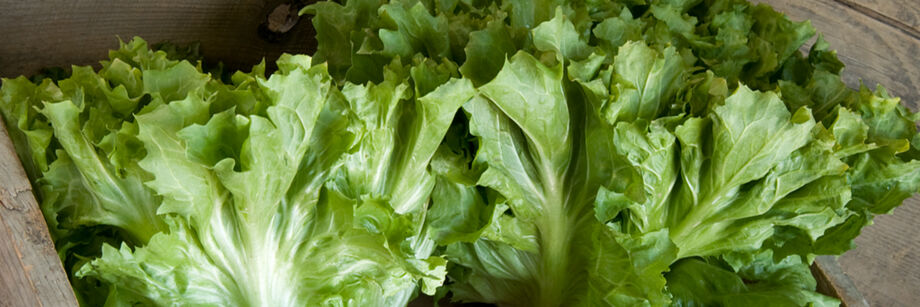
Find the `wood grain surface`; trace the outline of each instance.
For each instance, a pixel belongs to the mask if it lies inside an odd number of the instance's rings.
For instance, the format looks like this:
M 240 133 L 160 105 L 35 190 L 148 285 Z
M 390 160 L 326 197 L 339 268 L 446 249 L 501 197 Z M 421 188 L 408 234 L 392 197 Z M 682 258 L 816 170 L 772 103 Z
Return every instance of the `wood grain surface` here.
M 31 186 L 23 170 L 8 136 L 2 119 L 0 119 L 0 183 L 0 306 L 76 306 L 76 300 L 50 237 L 46 223 L 33 195 Z
M 209 0 L 187 1 L 183 0 L 103 1 L 34 1 L 0 0 L 0 76 L 8 77 L 33 74 L 42 68 L 51 66 L 92 65 L 107 57 L 108 50 L 118 48 L 118 36 L 125 41 L 139 35 L 150 43 L 165 41 L 180 43 L 200 42 L 204 58 L 224 61 L 230 68 L 247 69 L 265 57 L 270 64 L 283 52 L 300 53 L 308 51 L 315 45 L 312 27 L 308 22 L 301 22 L 283 35 L 270 37 L 273 41 L 260 34 L 259 27 L 282 0 Z
M 832 49 L 836 49 L 840 58 L 847 66 L 842 75 L 845 82 L 854 87 L 859 85 L 860 80 L 872 89 L 878 84 L 884 85 L 892 95 L 899 96 L 907 103 L 915 107 L 920 98 L 920 65 L 916 58 L 920 51 L 920 40 L 898 29 L 839 2 L 832 0 L 767 0 L 758 2 L 769 3 L 776 9 L 785 13 L 793 20 L 810 20 L 815 28 L 826 37 Z M 918 2 L 913 7 L 920 7 Z
M 918 5 L 917 0 L 836 0 L 869 16 L 881 16 L 877 19 L 884 20 L 889 24 L 897 28 L 911 32 L 920 39 L 920 5 Z
M 178 43 L 200 42 L 203 55 L 210 59 L 223 61 L 231 68 L 246 68 L 264 58 L 270 61 L 283 52 L 308 52 L 314 44 L 312 29 L 304 19 L 285 34 L 274 36 L 260 35 L 259 28 L 281 0 L 213 0 L 191 1 L 172 0 L 110 1 L 24 1 L 0 0 L 0 77 L 35 74 L 39 68 L 51 66 L 91 65 L 106 57 L 107 50 L 118 47 L 117 36 L 126 39 L 139 35 L 152 43 L 167 40 Z M 849 86 L 882 84 L 916 111 L 920 100 L 920 0 L 760 0 L 787 14 L 794 20 L 810 19 L 848 66 L 843 75 Z M 0 189 L 0 306 L 74 306 L 75 302 L 28 184 L 0 122 Z M 920 197 L 909 200 L 893 214 L 876 218 L 876 224 L 866 228 L 856 242 L 858 247 L 838 259 L 843 272 L 872 306 L 914 306 L 920 304 L 920 205 Z

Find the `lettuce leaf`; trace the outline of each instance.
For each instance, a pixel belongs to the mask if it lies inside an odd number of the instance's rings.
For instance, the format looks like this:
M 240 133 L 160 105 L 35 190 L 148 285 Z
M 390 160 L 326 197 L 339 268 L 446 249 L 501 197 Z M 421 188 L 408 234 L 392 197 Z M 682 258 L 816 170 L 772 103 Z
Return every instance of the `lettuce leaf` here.
M 696 258 L 685 259 L 675 264 L 667 275 L 669 289 L 674 295 L 673 306 L 706 306 L 710 305 L 733 306 L 804 306 L 810 304 L 814 306 L 838 306 L 839 302 L 835 299 L 824 296 L 813 291 L 816 286 L 816 282 L 808 266 L 795 257 L 790 257 L 774 263 L 772 255 L 767 251 L 754 257 L 736 272 L 720 261 L 707 261 Z
M 75 68 L 71 79 L 34 85 L 19 79 L 4 86 L 4 94 L 31 97 L 23 101 L 43 100 L 35 113 L 19 107 L 12 98 L 5 101 L 4 114 L 20 117 L 21 135 L 48 133 L 48 137 L 23 137 L 36 151 L 24 151 L 38 169 L 47 157 L 54 159 L 37 179 L 42 189 L 42 206 L 51 223 L 63 257 L 70 263 L 75 285 L 87 291 L 80 299 L 86 304 L 124 304 L 273 305 L 292 306 L 315 305 L 379 306 L 405 305 L 419 290 L 432 295 L 445 278 L 447 261 L 434 253 L 434 243 L 423 226 L 434 181 L 427 168 L 460 105 L 474 94 L 470 81 L 437 77 L 437 67 L 392 65 L 387 83 L 337 87 L 323 65 L 311 65 L 311 57 L 283 55 L 277 63 L 280 70 L 265 79 L 260 65 L 250 73 L 235 73 L 232 85 L 215 80 L 187 61 L 169 61 L 164 53 L 150 52 L 142 40 L 136 39 L 114 53 L 98 74 L 87 68 Z M 99 242 L 82 236 L 104 236 L 101 226 L 124 233 Z M 409 89 L 412 76 L 424 76 L 425 88 Z M 54 157 L 40 151 L 45 145 L 56 149 Z M 100 280 L 107 288 L 89 286 Z
M 820 36 L 807 54 L 798 51 L 816 32 L 808 22 L 793 22 L 767 6 L 739 0 L 504 1 L 354 0 L 306 5 L 318 35 L 315 55 L 283 55 L 272 73 L 263 62 L 247 73 L 205 69 L 194 47 L 163 46 L 154 52 L 140 38 L 121 44 L 97 70 L 74 66 L 71 73 L 54 73 L 55 80 L 3 79 L 0 107 L 21 160 L 35 187 L 55 242 L 83 305 L 267 305 L 402 306 L 421 292 L 458 301 L 492 303 L 504 306 L 758 305 L 767 296 L 776 305 L 836 305 L 837 300 L 817 294 L 807 266 L 818 254 L 842 254 L 876 214 L 887 214 L 920 189 L 920 117 L 880 87 L 851 89 L 839 78 L 844 65 Z

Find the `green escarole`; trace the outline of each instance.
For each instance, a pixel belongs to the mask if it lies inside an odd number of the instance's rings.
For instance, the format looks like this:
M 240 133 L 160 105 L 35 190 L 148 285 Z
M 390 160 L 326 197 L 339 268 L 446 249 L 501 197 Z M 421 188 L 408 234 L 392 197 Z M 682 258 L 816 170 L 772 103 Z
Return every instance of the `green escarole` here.
M 170 231 L 156 236 L 146 245 L 136 249 L 104 247 L 102 257 L 81 268 L 76 276 L 95 276 L 106 281 L 134 280 L 137 287 L 130 290 L 161 304 L 192 302 L 213 305 L 313 305 L 352 301 L 358 304 L 399 303 L 402 288 L 413 288 L 418 279 L 439 280 L 438 267 L 444 264 L 439 258 L 417 259 L 410 257 L 398 248 L 385 248 L 390 238 L 397 247 L 410 228 L 391 227 L 402 221 L 384 199 L 362 199 L 325 186 L 328 177 L 334 176 L 342 163 L 339 158 L 359 139 L 360 128 L 349 132 L 348 106 L 342 94 L 332 88 L 322 66 L 310 67 L 308 57 L 290 57 L 279 60 L 281 71 L 267 80 L 256 78 L 257 85 L 267 99 L 266 117 L 257 115 L 241 116 L 230 109 L 208 117 L 209 104 L 195 94 L 136 116 L 139 129 L 138 139 L 146 145 L 147 156 L 138 163 L 156 178 L 146 184 L 165 198 L 158 211 L 171 225 Z M 354 279 L 370 278 L 376 282 L 354 286 Z
M 458 302 L 492 303 L 502 306 L 835 306 L 838 300 L 818 293 L 809 266 L 816 255 L 844 253 L 876 214 L 887 214 L 920 189 L 920 117 L 883 89 L 849 89 L 839 76 L 844 66 L 820 36 L 807 54 L 797 50 L 816 33 L 808 22 L 792 22 L 767 6 L 736 0 L 519 1 L 350 0 L 317 2 L 304 8 L 316 29 L 318 46 L 314 55 L 282 55 L 271 69 L 263 62 L 247 72 L 226 73 L 204 66 L 194 49 L 165 44 L 152 51 L 140 37 L 119 46 L 97 70 L 81 66 L 47 80 L 2 79 L 0 111 L 35 191 L 52 237 L 82 305 L 327 306 L 404 306 L 421 293 Z
M 485 165 L 475 184 L 491 189 L 496 195 L 486 196 L 497 213 L 476 242 L 450 244 L 445 251 L 449 259 L 463 267 L 451 287 L 456 299 L 514 305 L 594 304 L 629 305 L 645 302 L 660 306 L 670 301 L 664 273 L 679 260 L 706 256 L 738 260 L 751 253 L 759 253 L 764 242 L 773 236 L 775 227 L 791 227 L 815 240 L 853 214 L 844 209 L 851 194 L 839 192 L 847 189 L 847 165 L 834 155 L 834 136 L 815 121 L 806 107 L 790 112 L 776 94 L 751 91 L 742 85 L 727 97 L 714 97 L 712 112 L 701 117 L 682 114 L 645 120 L 609 120 L 614 116 L 604 116 L 605 93 L 594 92 L 604 80 L 586 82 L 566 79 L 561 64 L 548 66 L 522 52 L 511 58 L 494 80 L 479 88 L 482 95 L 463 106 L 470 117 L 470 132 L 478 138 L 479 147 L 474 163 Z M 633 45 L 626 44 L 620 52 L 629 52 Z M 552 112 L 532 112 L 535 108 Z
M 433 253 L 433 243 L 421 230 L 434 180 L 426 169 L 460 104 L 474 94 L 470 82 L 456 78 L 416 98 L 405 76 L 394 72 L 391 79 L 381 84 L 334 86 L 324 65 L 312 66 L 308 56 L 285 56 L 278 60 L 279 71 L 265 79 L 260 65 L 250 74 L 233 74 L 233 85 L 215 81 L 188 62 L 170 61 L 163 52 L 151 53 L 140 38 L 123 46 L 121 52 L 143 51 L 134 57 L 152 56 L 164 61 L 163 69 L 135 67 L 137 84 L 148 84 L 126 100 L 140 102 L 122 114 L 112 109 L 125 96 L 87 96 L 90 91 L 125 93 L 123 84 L 114 87 L 87 68 L 76 68 L 74 75 L 53 85 L 42 83 L 55 100 L 43 100 L 35 113 L 14 113 L 5 108 L 5 116 L 34 129 L 17 131 L 26 134 L 48 133 L 56 142 L 40 144 L 27 137 L 29 144 L 56 147 L 55 156 L 27 150 L 40 172 L 36 181 L 42 192 L 42 204 L 76 285 L 88 288 L 81 298 L 85 304 L 113 303 L 279 306 L 328 305 L 402 305 L 416 295 L 417 288 L 431 295 L 444 280 L 446 260 Z M 21 79 L 4 81 L 4 93 L 16 94 L 22 88 L 38 90 Z M 168 87 L 170 82 L 178 86 L 161 95 L 150 87 Z M 116 59 L 105 63 L 101 75 L 112 70 Z M 95 279 L 111 286 L 107 289 L 90 286 Z M 72 81 L 87 84 L 70 93 Z M 53 161 L 43 169 L 37 165 L 45 158 Z M 19 101 L 10 99 L 3 102 L 16 106 Z M 108 232 L 112 238 L 96 241 Z M 90 296 L 101 290 L 101 298 Z

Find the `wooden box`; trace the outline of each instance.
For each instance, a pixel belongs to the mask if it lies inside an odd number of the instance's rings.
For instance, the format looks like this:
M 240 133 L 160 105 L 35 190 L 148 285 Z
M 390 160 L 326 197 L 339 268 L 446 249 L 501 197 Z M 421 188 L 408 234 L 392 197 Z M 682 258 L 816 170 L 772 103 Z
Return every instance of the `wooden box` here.
M 96 64 L 118 45 L 117 36 L 125 40 L 138 35 L 151 42 L 168 41 L 179 43 L 199 42 L 204 58 L 223 61 L 231 69 L 247 68 L 264 58 L 270 62 L 283 52 L 310 53 L 316 45 L 308 18 L 296 18 L 296 7 L 302 3 L 273 0 L 197 1 L 162 0 L 120 1 L 24 1 L 0 0 L 0 77 L 35 74 L 42 67 Z M 810 19 L 848 66 L 843 78 L 851 86 L 857 86 L 861 80 L 870 86 L 880 82 L 916 111 L 920 97 L 920 2 L 912 0 L 760 0 L 787 14 L 794 20 Z M 75 300 L 24 172 L 15 154 L 4 126 L 0 123 L 0 306 L 76 306 Z M 866 228 L 857 241 L 858 247 L 839 258 L 819 257 L 812 269 L 823 292 L 840 298 L 847 306 L 866 306 L 867 302 L 882 306 L 910 306 L 920 300 L 920 228 L 913 222 L 920 219 L 920 200 L 916 197 L 907 201 L 894 215 L 877 217 L 875 225 Z

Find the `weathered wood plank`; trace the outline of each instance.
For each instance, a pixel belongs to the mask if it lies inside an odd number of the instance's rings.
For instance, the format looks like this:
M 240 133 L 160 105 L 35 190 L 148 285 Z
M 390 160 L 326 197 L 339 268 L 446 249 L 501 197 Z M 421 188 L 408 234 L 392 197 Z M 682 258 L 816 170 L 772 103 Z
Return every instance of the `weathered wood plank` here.
M 853 282 L 843 271 L 837 259 L 833 256 L 818 256 L 811 268 L 813 274 L 817 282 L 817 289 L 819 293 L 836 297 L 840 299 L 842 307 L 869 307 L 868 303 L 864 297 L 858 290 Z
M 860 11 L 869 16 L 877 16 L 880 20 L 904 31 L 911 32 L 916 37 L 920 37 L 920 7 L 915 0 L 834 0 L 838 2 Z
M 3 228 L 0 231 L 0 299 L 0 306 L 33 306 L 38 304 L 36 295 L 23 269 L 23 266 L 15 248 L 12 237 L 14 234 L 11 230 L 6 228 L 1 215 L 0 218 L 0 224 Z
M 312 26 L 303 19 L 276 42 L 268 42 L 258 32 L 269 13 L 284 0 L 240 0 L 232 1 L 214 0 L 192 1 L 175 0 L 153 1 L 64 1 L 56 2 L 0 0 L 0 28 L 3 32 L 0 47 L 0 76 L 9 77 L 34 74 L 41 68 L 50 66 L 91 65 L 107 57 L 107 51 L 118 47 L 117 37 L 127 40 L 139 35 L 151 43 L 166 41 L 178 43 L 200 42 L 203 55 L 208 59 L 220 60 L 232 68 L 247 69 L 265 57 L 270 63 L 283 52 L 306 52 L 315 46 Z
M 75 297 L 50 237 L 44 218 L 33 195 L 31 186 L 13 148 L 2 119 L 0 119 L 0 181 L 0 236 L 0 289 L 0 306 L 76 306 Z
M 788 0 L 755 1 L 768 3 L 794 20 L 811 20 L 812 24 L 823 34 L 833 49 L 837 49 L 839 57 L 848 65 L 842 76 L 845 82 L 851 86 L 858 86 L 860 80 L 873 89 L 877 83 L 884 85 L 892 95 L 901 96 L 904 102 L 916 109 L 920 96 L 920 62 L 916 59 L 920 51 L 920 41 L 888 25 L 833 0 L 814 0 L 810 1 Z
M 868 226 L 856 240 L 857 247 L 838 258 L 841 266 L 872 306 L 916 306 L 920 299 L 920 229 L 917 222 L 920 218 L 920 199 L 915 197 L 907 201 L 891 215 L 877 216 L 874 225 Z
M 819 32 L 823 33 L 847 67 L 843 77 L 850 86 L 857 86 L 859 78 L 871 86 L 877 83 L 885 85 L 893 95 L 902 97 L 904 103 L 916 110 L 920 101 L 920 66 L 917 55 L 920 50 L 920 39 L 904 29 L 891 24 L 890 19 L 897 19 L 916 27 L 920 1 L 908 0 L 767 0 L 761 1 L 772 5 L 778 10 L 784 12 L 794 20 L 810 19 Z M 920 299 L 920 227 L 916 226 L 920 216 L 920 198 L 916 197 L 908 200 L 891 215 L 878 216 L 874 224 L 864 229 L 862 235 L 856 239 L 857 247 L 839 258 L 839 264 L 871 306 L 914 306 Z M 881 18 L 852 5 L 846 1 L 859 3 L 883 14 L 892 14 Z

